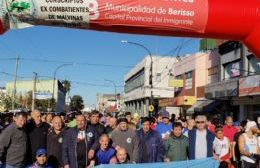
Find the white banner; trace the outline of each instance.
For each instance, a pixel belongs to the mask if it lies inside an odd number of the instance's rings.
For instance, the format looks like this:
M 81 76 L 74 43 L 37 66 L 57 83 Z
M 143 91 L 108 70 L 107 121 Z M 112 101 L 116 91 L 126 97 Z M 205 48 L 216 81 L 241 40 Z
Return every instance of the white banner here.
M 33 24 L 46 25 L 51 25 L 71 27 L 87 28 L 89 23 L 89 4 L 92 0 L 7 0 L 7 7 L 8 13 L 12 16 L 10 20 L 12 24 L 13 28 L 18 28 L 23 26 L 24 22 Z
M 52 93 L 37 92 L 36 92 L 34 94 L 34 98 L 40 100 L 44 100 L 53 98 L 52 97 Z

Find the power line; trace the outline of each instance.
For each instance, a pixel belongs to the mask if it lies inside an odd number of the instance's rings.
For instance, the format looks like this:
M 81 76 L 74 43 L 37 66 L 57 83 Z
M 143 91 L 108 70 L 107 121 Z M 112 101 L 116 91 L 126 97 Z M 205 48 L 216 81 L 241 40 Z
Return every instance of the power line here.
M 41 59 L 25 58 L 21 58 L 21 60 L 26 61 L 40 62 L 47 63 L 52 63 L 67 64 L 81 65 L 90 66 L 95 66 L 110 67 L 121 68 L 119 67 L 124 68 L 131 68 L 135 66 L 132 66 L 128 65 L 112 64 L 100 64 L 96 63 L 82 62 L 80 63 L 67 61 L 51 60 L 45 59 Z
M 0 75 L 1 74 L 8 76 L 14 77 L 14 74 L 2 71 L 0 71 Z M 33 77 L 21 76 L 17 75 L 17 78 L 24 79 L 30 79 Z
M 8 61 L 12 60 L 12 61 L 17 59 L 15 58 L 0 58 L 0 61 Z
M 87 82 L 72 81 L 69 82 L 81 85 L 84 85 L 96 87 L 115 87 L 113 86 L 102 84 L 98 84 Z M 115 86 L 118 87 L 123 87 L 125 86 L 117 85 Z

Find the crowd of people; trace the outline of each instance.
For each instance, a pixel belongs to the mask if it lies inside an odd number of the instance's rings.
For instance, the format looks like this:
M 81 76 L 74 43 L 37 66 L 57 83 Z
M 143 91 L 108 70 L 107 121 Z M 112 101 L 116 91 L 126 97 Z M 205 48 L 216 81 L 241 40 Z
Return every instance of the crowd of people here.
M 7 168 L 89 168 L 103 164 L 130 164 L 145 163 L 170 162 L 202 159 L 211 157 L 220 162 L 220 168 L 240 167 L 245 168 L 259 168 L 260 152 L 260 117 L 255 121 L 246 120 L 239 123 L 234 123 L 232 117 L 227 116 L 223 124 L 210 122 L 205 115 L 199 114 L 193 119 L 175 119 L 174 114 L 171 118 L 169 112 L 165 111 L 160 112 L 157 117 L 139 117 L 139 115 L 128 112 L 116 114 L 112 113 L 108 113 L 103 115 L 97 111 L 83 114 L 79 112 L 65 114 L 43 113 L 37 109 L 29 113 L 21 112 L 17 112 L 10 116 L 1 119 L 0 125 L 0 168 Z

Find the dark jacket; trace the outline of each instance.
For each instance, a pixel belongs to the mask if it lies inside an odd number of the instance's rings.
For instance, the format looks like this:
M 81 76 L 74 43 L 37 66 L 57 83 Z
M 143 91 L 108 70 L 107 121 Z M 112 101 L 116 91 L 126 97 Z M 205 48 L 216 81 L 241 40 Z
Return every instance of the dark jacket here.
M 139 156 L 138 159 L 138 163 L 144 163 L 141 159 L 140 154 L 142 154 L 142 150 L 143 150 L 141 142 L 143 140 L 145 140 L 146 148 L 148 156 L 148 161 L 145 163 L 162 162 L 163 162 L 164 154 L 165 153 L 163 141 L 160 134 L 157 131 L 151 130 L 145 135 L 143 131 L 143 129 L 141 129 L 137 131 L 137 135 L 139 143 L 138 146 L 138 152 Z
M 96 130 L 96 131 L 99 137 L 100 135 L 101 137 L 101 135 L 106 133 L 106 129 L 103 125 L 99 124 L 101 123 L 95 124 L 88 123 L 88 127 L 90 127 Z
M 64 137 L 64 130 L 61 131 L 60 134 L 56 134 L 54 130 L 55 129 L 51 129 L 48 134 L 47 137 L 47 145 L 48 161 L 49 165 L 50 165 L 56 168 L 61 167 L 63 166 L 62 157 L 62 145 Z
M 188 156 L 189 139 L 186 136 L 182 135 L 179 137 L 177 137 L 173 135 L 171 135 L 169 139 L 166 141 L 165 145 L 166 153 L 166 157 L 170 159 L 170 161 L 180 161 L 187 160 Z
M 195 158 L 195 153 L 196 149 L 195 151 L 196 145 L 196 135 L 197 129 L 192 129 L 194 130 L 189 131 L 189 158 L 190 160 L 194 160 Z M 207 129 L 206 131 L 207 131 L 206 137 L 207 141 L 207 157 L 212 157 L 213 155 L 213 142 L 215 138 L 215 135 Z
M 27 146 L 27 137 L 26 133 L 23 128 L 19 128 L 13 123 L 7 127 L 0 135 L 0 159 L 2 162 L 15 167 L 23 167 L 25 163 L 26 152 Z
M 78 167 L 77 158 L 77 136 L 79 131 L 78 128 L 74 127 L 75 128 L 71 128 L 65 132 L 64 140 L 63 144 L 62 155 L 63 164 L 65 165 L 69 165 L 70 168 L 76 168 Z M 86 144 L 86 148 L 87 150 L 86 152 L 87 154 L 90 149 L 96 150 L 94 149 L 97 149 L 98 143 L 98 136 L 94 129 L 90 127 L 87 127 L 85 131 L 86 133 L 86 138 L 85 140 Z
M 43 122 L 37 127 L 32 119 L 30 122 L 26 124 L 26 131 L 28 135 L 29 151 L 29 158 L 27 159 L 31 158 L 31 160 L 29 162 L 31 163 L 36 161 L 36 151 L 40 148 L 45 148 L 46 150 L 47 142 L 47 136 L 50 126 L 50 125 L 44 122 Z

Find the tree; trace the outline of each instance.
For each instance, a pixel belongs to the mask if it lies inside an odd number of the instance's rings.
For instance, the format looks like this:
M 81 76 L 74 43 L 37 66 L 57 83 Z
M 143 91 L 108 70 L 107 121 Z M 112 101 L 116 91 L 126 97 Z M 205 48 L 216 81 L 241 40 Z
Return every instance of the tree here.
M 70 92 L 71 86 L 71 85 L 70 81 L 66 80 L 63 80 L 62 83 L 63 86 L 66 94 Z
M 0 104 L 1 110 L 6 111 L 13 109 L 12 108 L 12 97 L 3 93 L 0 93 Z
M 79 111 L 83 109 L 84 107 L 84 103 L 83 98 L 79 95 L 74 95 L 71 100 L 70 105 L 71 110 Z

